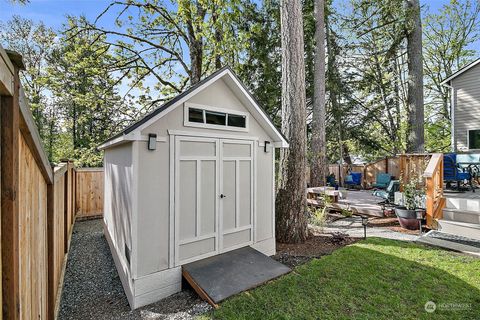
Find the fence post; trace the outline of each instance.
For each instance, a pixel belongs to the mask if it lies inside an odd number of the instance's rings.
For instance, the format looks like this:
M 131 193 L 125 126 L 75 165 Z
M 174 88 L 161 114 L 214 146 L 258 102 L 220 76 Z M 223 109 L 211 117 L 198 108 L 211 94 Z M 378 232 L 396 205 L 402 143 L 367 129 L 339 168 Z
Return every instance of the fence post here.
M 64 164 L 67 168 L 64 174 L 64 196 L 63 194 L 64 202 L 64 213 L 63 211 L 64 217 L 64 253 L 66 254 L 68 251 L 69 226 L 69 217 L 68 204 L 69 196 L 68 198 L 69 192 L 68 193 L 69 187 L 69 166 L 68 162 L 64 163 Z
M 2 289 L 3 319 L 19 319 L 20 315 L 19 290 L 19 221 L 18 217 L 19 213 L 18 192 L 19 170 L 19 129 L 20 111 L 19 104 L 20 84 L 19 75 L 20 65 L 15 65 L 13 70 L 14 84 L 14 91 L 13 96 L 2 96 L 0 116 L 1 128 L 1 157 L 2 161 L 1 170 L 1 227 L 2 271 Z
M 55 199 L 54 194 L 55 192 L 54 187 L 55 183 L 54 178 L 51 184 L 47 184 L 47 236 L 48 264 L 48 286 L 47 290 L 48 294 L 47 301 L 47 311 L 48 319 L 54 319 L 55 315 L 55 298 L 54 294 L 55 290 L 54 274 L 55 268 L 55 250 L 54 252 L 55 232 Z M 51 170 L 54 170 L 53 166 Z
M 366 189 L 368 184 L 367 178 L 366 173 L 367 175 L 367 165 L 364 164 L 363 167 L 363 188 Z

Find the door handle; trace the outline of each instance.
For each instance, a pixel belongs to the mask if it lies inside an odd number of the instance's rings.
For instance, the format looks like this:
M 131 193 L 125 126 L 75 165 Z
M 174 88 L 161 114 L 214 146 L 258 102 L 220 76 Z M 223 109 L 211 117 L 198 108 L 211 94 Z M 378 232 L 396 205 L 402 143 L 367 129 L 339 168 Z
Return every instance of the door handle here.
M 226 198 L 226 195 L 222 194 L 220 196 L 221 199 Z

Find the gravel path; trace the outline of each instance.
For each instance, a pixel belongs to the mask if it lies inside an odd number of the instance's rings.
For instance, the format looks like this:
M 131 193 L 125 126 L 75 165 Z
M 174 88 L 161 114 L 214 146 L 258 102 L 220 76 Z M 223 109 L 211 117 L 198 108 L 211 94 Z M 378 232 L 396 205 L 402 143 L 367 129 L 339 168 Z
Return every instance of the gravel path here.
M 207 312 L 211 309 L 209 305 L 198 298 L 197 294 L 190 290 L 186 290 L 158 302 L 136 310 L 131 311 L 117 272 L 107 243 L 103 234 L 102 219 L 79 222 L 75 223 L 67 265 L 59 314 L 59 320 L 118 319 L 192 319 L 197 315 Z
M 361 222 L 361 216 L 351 216 L 353 217 L 344 218 L 328 223 L 323 229 L 323 233 L 330 234 L 338 232 L 345 233 L 351 237 L 364 237 L 364 228 Z M 393 231 L 387 228 L 383 227 L 367 227 L 367 237 L 378 237 L 391 239 L 398 240 L 409 241 L 413 241 L 417 239 L 418 235 L 409 234 L 400 232 Z

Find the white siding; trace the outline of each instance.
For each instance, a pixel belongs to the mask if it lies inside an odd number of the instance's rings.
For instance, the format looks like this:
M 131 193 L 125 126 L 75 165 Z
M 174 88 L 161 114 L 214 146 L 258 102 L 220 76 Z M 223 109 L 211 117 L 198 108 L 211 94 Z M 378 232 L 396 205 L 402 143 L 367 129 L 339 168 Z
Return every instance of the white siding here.
M 110 148 L 105 151 L 104 164 L 105 176 L 104 211 L 105 233 L 113 255 L 129 301 L 132 305 L 133 287 L 131 279 L 131 267 L 126 258 L 125 253 L 125 244 L 132 252 L 132 238 L 131 229 L 133 208 L 132 207 L 133 199 L 132 195 L 133 189 L 133 182 L 132 175 L 133 171 L 132 162 L 132 144 L 128 143 L 116 147 Z M 133 258 L 131 253 L 130 260 Z
M 138 277 L 153 273 L 162 270 L 167 269 L 169 265 L 169 190 L 169 142 L 157 142 L 156 151 L 149 151 L 147 148 L 147 141 L 139 143 L 138 191 L 137 236 L 138 263 L 137 270 Z
M 457 151 L 464 151 L 468 150 L 467 140 L 468 130 L 476 129 L 480 129 L 480 63 L 452 80 L 452 87 L 454 87 L 455 92 L 454 97 L 455 101 L 454 114 L 454 139 L 453 137 L 454 149 Z

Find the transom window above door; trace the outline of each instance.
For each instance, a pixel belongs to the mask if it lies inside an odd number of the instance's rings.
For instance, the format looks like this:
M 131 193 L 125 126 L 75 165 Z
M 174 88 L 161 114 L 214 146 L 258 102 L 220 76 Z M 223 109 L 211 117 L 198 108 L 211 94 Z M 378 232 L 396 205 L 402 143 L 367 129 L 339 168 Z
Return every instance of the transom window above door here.
M 186 103 L 184 109 L 184 126 L 207 128 L 224 130 L 248 132 L 249 120 L 248 113 L 226 109 L 206 106 L 196 104 Z

